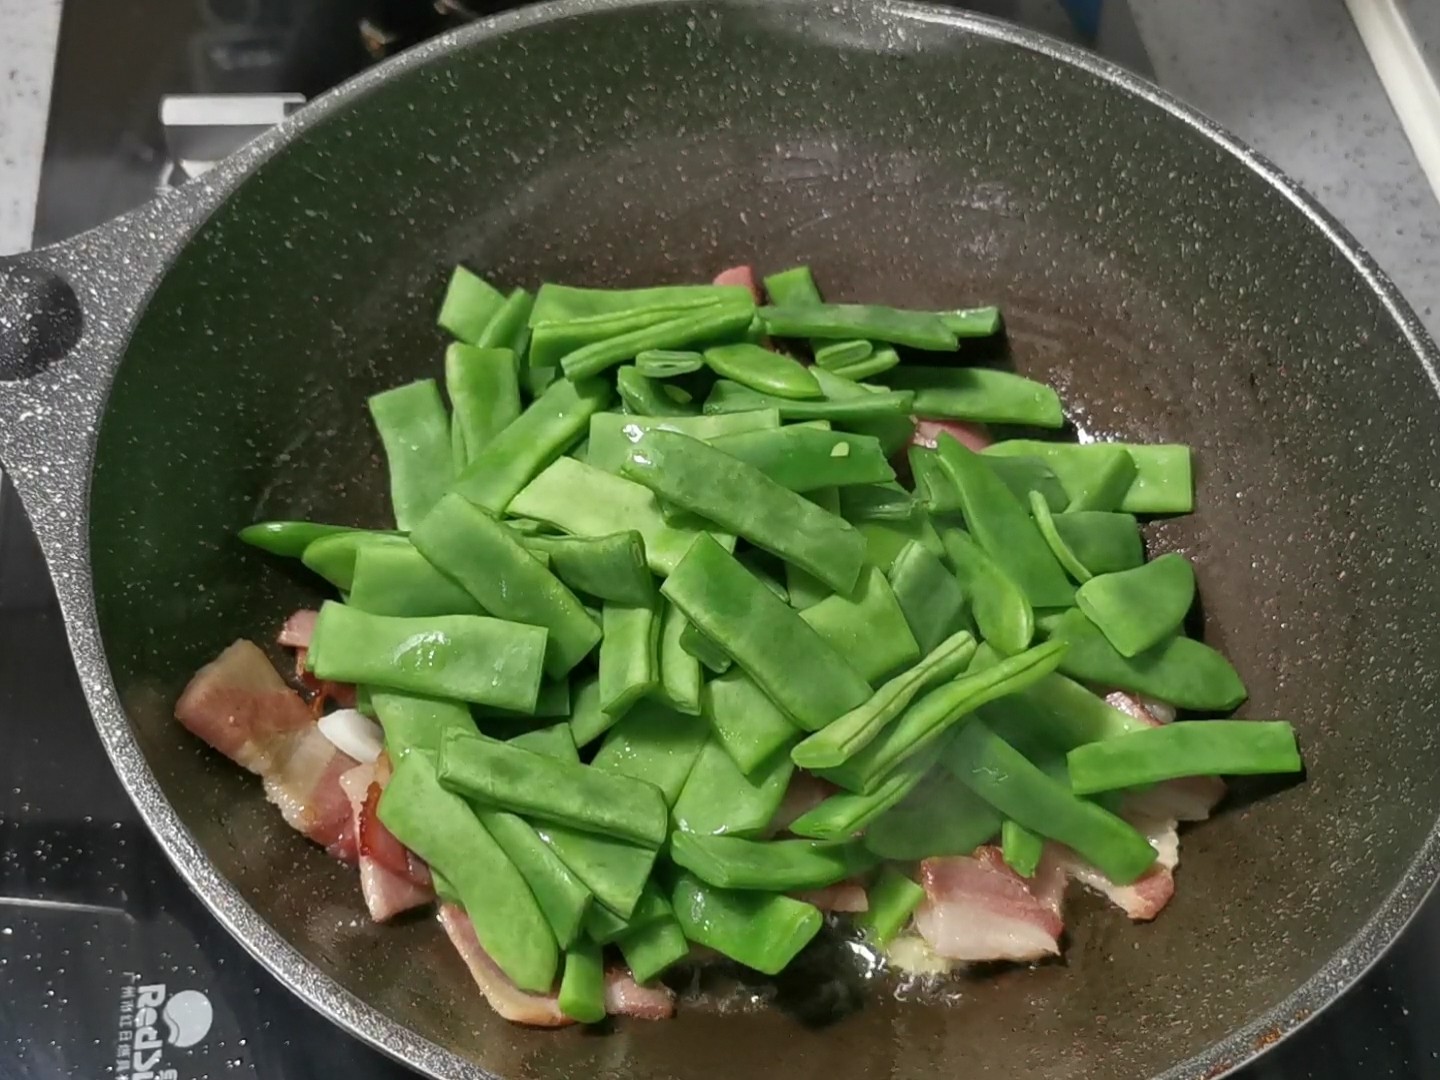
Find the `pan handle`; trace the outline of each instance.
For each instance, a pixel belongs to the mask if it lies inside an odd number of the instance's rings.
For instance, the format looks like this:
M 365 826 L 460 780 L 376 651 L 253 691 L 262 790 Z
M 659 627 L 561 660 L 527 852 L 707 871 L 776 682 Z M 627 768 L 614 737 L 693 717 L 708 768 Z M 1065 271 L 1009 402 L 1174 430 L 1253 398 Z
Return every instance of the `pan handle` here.
M 99 419 L 135 321 L 172 258 L 203 215 L 209 193 L 196 184 L 167 193 L 121 217 L 64 242 L 0 260 L 0 464 L 11 477 L 51 563 L 76 540 L 85 545 L 82 528 Z

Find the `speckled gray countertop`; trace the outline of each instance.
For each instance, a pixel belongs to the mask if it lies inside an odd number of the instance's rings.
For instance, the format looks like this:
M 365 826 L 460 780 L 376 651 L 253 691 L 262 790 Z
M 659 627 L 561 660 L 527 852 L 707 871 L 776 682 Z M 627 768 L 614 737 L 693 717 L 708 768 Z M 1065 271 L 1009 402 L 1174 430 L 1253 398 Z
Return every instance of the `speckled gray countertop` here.
M 1206 0 L 1131 0 L 1160 82 L 1220 121 L 1296 177 L 1353 232 L 1390 274 L 1440 338 L 1440 209 L 1404 137 L 1341 0 Z M 61 0 L 0 0 L 0 253 L 28 247 L 37 188 Z M 1410 0 L 1406 4 L 1421 40 L 1440 44 L 1440 6 L 1429 0 Z

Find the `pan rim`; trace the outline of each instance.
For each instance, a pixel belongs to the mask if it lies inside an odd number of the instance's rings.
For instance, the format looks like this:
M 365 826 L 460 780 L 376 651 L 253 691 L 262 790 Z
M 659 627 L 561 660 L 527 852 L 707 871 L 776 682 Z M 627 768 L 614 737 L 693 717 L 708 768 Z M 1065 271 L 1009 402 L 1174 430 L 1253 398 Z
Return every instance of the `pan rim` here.
M 77 664 L 104 748 L 146 825 L 186 883 L 221 925 L 273 976 L 315 1010 L 348 1033 L 407 1066 L 446 1080 L 499 1080 L 480 1065 L 434 1043 L 354 996 L 266 922 L 216 869 L 160 790 L 125 714 L 103 654 L 88 568 L 83 581 L 72 575 L 56 583 L 67 606 L 67 622 L 82 621 L 83 630 L 71 632 L 74 649 L 95 662 Z M 1334 217 L 1272 163 L 1197 110 L 1146 79 L 1081 48 L 991 17 L 902 0 L 863 5 L 866 18 L 929 23 L 1031 51 L 1091 76 L 1169 115 L 1237 160 L 1296 208 L 1347 259 L 1396 325 L 1440 397 L 1440 352 L 1417 316 L 1382 269 Z M 489 17 L 426 42 L 334 88 L 221 163 L 196 186 L 198 197 L 166 200 L 182 219 L 168 244 L 172 255 L 196 236 L 207 220 L 262 164 L 316 125 L 396 76 L 483 41 L 595 13 L 661 7 L 697 2 L 714 7 L 820 9 L 819 0 L 555 0 Z M 1395 886 L 1353 936 L 1323 966 L 1277 1004 L 1201 1052 L 1156 1075 L 1152 1080 L 1210 1080 L 1233 1073 L 1307 1024 L 1373 967 L 1408 925 L 1434 887 L 1440 868 L 1440 838 L 1433 829 Z M 841 6 L 823 4 L 826 12 L 838 18 L 862 6 L 849 0 Z

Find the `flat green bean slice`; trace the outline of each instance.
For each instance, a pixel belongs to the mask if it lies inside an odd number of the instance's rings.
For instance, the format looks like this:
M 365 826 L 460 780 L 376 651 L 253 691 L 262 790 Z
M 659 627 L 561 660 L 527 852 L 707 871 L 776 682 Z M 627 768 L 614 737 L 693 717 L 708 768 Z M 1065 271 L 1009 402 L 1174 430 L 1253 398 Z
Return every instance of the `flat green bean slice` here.
M 1038 492 L 1044 499 L 1052 513 L 1057 514 L 1068 509 L 1071 503 L 1071 498 L 1053 470 L 1042 459 L 1023 455 L 1009 456 L 983 455 L 988 466 L 1023 504 L 1027 504 L 1031 492 Z M 955 495 L 958 509 L 958 491 Z
M 908 541 L 915 541 L 940 558 L 947 555 L 940 536 L 927 511 L 922 507 L 918 507 L 910 520 L 900 521 L 896 520 L 863 522 L 857 526 L 867 541 L 867 562 L 888 573 Z
M 690 625 L 682 612 L 672 604 L 663 601 L 661 612 L 658 651 L 658 667 L 659 683 L 656 690 L 657 696 L 677 712 L 689 715 L 699 715 L 701 711 L 701 698 L 703 675 L 701 662 L 682 646 L 681 639 L 685 629 Z
M 602 619 L 603 637 L 599 652 L 600 705 L 602 710 L 618 717 L 623 716 L 634 704 L 657 688 L 659 681 L 658 650 L 660 627 L 657 600 L 646 606 L 630 606 L 608 603 L 604 606 Z
M 367 402 L 384 447 L 389 470 L 391 498 L 397 529 L 408 530 L 433 506 L 449 487 L 455 475 L 448 416 L 437 385 L 433 379 L 424 379 L 374 395 Z
M 760 471 L 692 437 L 676 432 L 652 429 L 635 445 L 621 471 L 624 477 L 650 488 L 659 498 L 683 508 L 815 575 L 836 591 L 849 593 L 855 586 L 865 555 L 865 540 L 848 523 L 820 509 L 814 503 L 772 481 Z
M 981 845 L 990 842 L 1002 829 L 1002 817 L 991 806 L 945 770 L 935 770 L 900 802 L 868 825 L 863 838 L 867 848 L 882 858 L 909 862 L 931 857 L 970 855 Z
M 437 319 L 437 324 L 461 342 L 474 343 L 478 340 L 485 327 L 504 304 L 505 296 L 480 277 L 458 264 L 453 271 Z
M 859 752 L 906 709 L 920 691 L 954 679 L 964 671 L 976 649 L 974 638 L 966 631 L 959 631 L 938 645 L 917 664 L 895 676 L 877 690 L 869 700 L 808 737 L 794 747 L 790 755 L 797 765 L 811 770 L 838 767 Z
M 502 811 L 477 809 L 480 821 L 521 874 L 545 916 L 561 948 L 568 948 L 577 940 L 593 894 L 564 864 L 548 845 L 542 842 L 531 825 L 517 815 Z
M 598 413 L 590 419 L 590 445 L 588 465 L 617 475 L 629 455 L 632 447 L 648 431 L 654 428 L 677 431 L 707 442 L 734 435 L 780 428 L 780 416 L 777 410 L 760 410 L 755 412 L 699 416 L 661 417 L 630 415 L 614 413 Z
M 1075 478 L 1079 486 L 1071 495 L 1068 511 L 1118 511 L 1138 475 L 1138 469 L 1132 456 L 1124 447 L 1104 444 L 1097 444 L 1105 447 L 1106 453 L 1093 452 L 1093 469 Z
M 1093 577 L 1090 571 L 1086 568 L 1056 529 L 1054 517 L 1044 497 L 1039 491 L 1032 491 L 1027 494 L 1032 516 L 1042 536 L 1057 560 L 1076 582 L 1082 585 Z
M 709 536 L 699 537 L 662 587 L 662 593 L 711 639 L 721 646 L 792 719 L 809 730 L 818 729 L 870 697 L 870 687 L 819 634 Z
M 681 317 L 713 310 L 720 301 L 715 297 L 699 297 L 678 302 L 667 302 L 564 319 L 549 319 L 531 324 L 531 353 L 536 363 L 545 366 L 558 366 L 566 355 L 582 348 Z
M 510 744 L 453 731 L 442 738 L 438 772 L 442 785 L 471 799 L 523 815 L 642 844 L 660 845 L 668 834 L 668 810 L 662 792 L 652 784 L 573 763 L 557 760 Z
M 703 836 L 677 830 L 671 837 L 670 856 L 675 863 L 709 885 L 725 888 L 783 892 L 824 887 L 868 869 L 877 861 L 858 841 L 833 843 L 811 840 L 758 841 L 729 836 Z
M 572 589 L 601 600 L 633 605 L 650 603 L 655 593 L 655 581 L 648 567 L 643 536 L 637 530 L 628 530 L 605 536 L 590 537 L 558 536 L 526 536 L 520 541 L 527 549 L 545 553 L 549 558 L 551 572 Z
M 867 892 L 868 909 L 855 916 L 853 924 L 870 943 L 880 948 L 887 946 L 906 924 L 925 896 L 924 888 L 893 867 L 886 866 Z
M 963 592 L 970 599 L 970 610 L 982 639 L 1007 655 L 1015 655 L 1027 648 L 1034 636 L 1035 626 L 1033 608 L 1023 592 L 968 534 L 958 529 L 947 529 L 941 537 Z
M 332 601 L 325 602 L 317 619 L 307 660 L 317 678 L 498 706 L 522 712 L 533 712 L 538 695 L 548 632 L 543 628 L 477 616 L 447 616 L 417 619 L 371 615 Z
M 841 515 L 853 524 L 877 521 L 909 521 L 916 513 L 919 505 L 913 494 L 894 482 L 857 485 L 840 488 Z
M 447 393 L 452 404 L 451 432 L 455 471 L 463 469 L 480 450 L 521 413 L 518 371 L 515 354 L 507 348 L 480 348 L 456 342 L 447 348 L 444 361 Z
M 561 722 L 523 732 L 506 740 L 512 745 L 563 761 L 579 762 L 578 750 L 571 731 L 567 723 Z
M 833 304 L 806 304 L 790 307 L 761 307 L 758 313 L 768 332 L 778 337 L 795 337 L 834 340 L 861 338 L 925 350 L 951 352 L 959 346 L 957 337 L 938 316 L 925 312 L 907 311 L 875 305 Z
M 698 352 L 679 350 L 646 350 L 636 355 L 635 366 L 641 374 L 653 379 L 667 379 L 697 372 L 705 366 L 704 355 Z
M 1182 445 L 1109 444 L 1105 443 L 1074 444 L 1031 440 L 1007 440 L 988 446 L 984 452 L 988 456 L 1022 455 L 1041 458 L 1050 466 L 1072 497 L 1092 485 L 1094 473 L 1112 461 L 1110 447 L 1122 446 L 1133 459 L 1138 473 L 1117 509 L 1130 513 L 1179 514 L 1193 511 L 1193 482 L 1189 447 Z
M 594 1024 L 602 1021 L 606 1018 L 605 999 L 605 974 L 601 947 L 593 942 L 582 940 L 569 947 L 566 954 L 563 974 L 557 997 L 557 1005 L 562 1014 L 581 1023 Z
M 702 696 L 704 712 L 715 737 L 743 774 L 749 775 L 779 752 L 797 741 L 802 733 L 795 725 L 742 670 L 733 669 L 706 683 Z
M 917 787 L 939 758 L 939 754 L 947 739 L 944 735 L 936 743 L 905 759 L 868 794 L 842 792 L 831 796 L 790 824 L 789 831 L 798 836 L 827 840 L 844 840 L 862 830 L 901 801 Z
M 810 399 L 823 397 L 818 381 L 806 367 L 793 359 L 757 345 L 738 343 L 707 348 L 704 353 L 705 362 L 716 374 L 763 393 L 794 399 Z
M 907 451 L 913 478 L 916 497 L 932 514 L 958 512 L 961 508 L 958 490 L 941 465 L 938 453 L 934 450 L 912 445 Z
M 1047 774 L 976 719 L 959 728 L 945 754 L 945 765 L 952 773 L 1006 817 L 1041 835 L 1065 844 L 1119 885 L 1130 884 L 1155 863 L 1156 853 L 1144 837 L 1126 822 L 1098 805 L 1077 797 L 1063 784 Z
M 570 458 L 561 457 L 532 480 L 511 502 L 511 512 L 544 520 L 576 536 L 598 537 L 632 529 L 642 534 L 648 564 L 653 572 L 663 575 L 671 572 L 703 531 L 698 524 L 667 524 L 653 492 L 641 485 Z M 726 550 L 733 549 L 734 537 L 726 534 L 711 534 L 712 539 Z
M 729 671 L 733 662 L 728 654 L 692 623 L 687 620 L 679 638 L 680 646 L 706 668 L 717 675 L 722 675 Z
M 916 541 L 908 541 L 896 557 L 888 572 L 890 586 L 919 649 L 927 653 L 959 629 L 966 627 L 966 602 L 964 593 L 955 575 L 948 570 L 934 553 Z
M 616 370 L 616 387 L 627 414 L 655 416 L 693 417 L 699 413 L 701 407 L 694 403 L 689 394 L 678 387 L 648 378 L 632 365 L 624 365 Z
M 586 922 L 586 934 L 598 943 L 605 944 L 615 941 L 630 931 L 634 931 L 671 917 L 672 913 L 667 895 L 661 889 L 652 878 L 646 882 L 638 900 L 628 918 L 622 918 L 602 905 L 593 905 Z
M 708 726 L 701 717 L 681 714 L 655 701 L 640 701 L 607 734 L 605 740 L 591 762 L 593 768 L 646 781 L 660 788 L 668 806 L 675 804 L 709 734 Z
M 743 773 L 716 739 L 711 738 L 702 749 L 673 808 L 673 819 L 677 829 L 706 835 L 757 836 L 766 830 L 778 810 L 793 771 L 793 765 L 787 753 L 779 752 L 748 774 Z
M 560 365 L 568 379 L 577 380 L 593 377 L 647 350 L 680 348 L 726 340 L 742 333 L 748 328 L 755 314 L 755 310 L 748 297 L 743 304 L 722 303 L 588 344 L 565 355 Z
M 846 364 L 834 366 L 828 369 L 835 375 L 854 381 L 870 378 L 889 371 L 900 364 L 900 356 L 893 348 L 885 346 L 876 349 L 865 359 Z
M 448 615 L 480 615 L 487 614 L 477 600 L 433 565 L 410 544 L 362 545 L 356 552 L 354 577 L 347 602 L 356 609 L 378 615 L 417 617 Z
M 426 697 L 419 695 L 377 690 L 370 695 L 374 713 L 384 732 L 385 747 L 392 761 L 397 762 L 413 750 L 418 750 L 437 756 L 444 733 L 451 728 L 474 734 L 477 730 L 470 708 L 462 702 Z
M 689 944 L 678 921 L 672 916 L 626 933 L 618 938 L 617 945 L 635 980 L 643 984 L 648 982 L 689 955 Z
M 872 565 L 862 569 L 858 583 L 852 595 L 833 594 L 801 611 L 799 616 L 820 634 L 821 638 L 845 659 L 864 680 L 872 682 L 914 662 L 921 656 L 921 649 L 909 627 L 905 614 L 884 574 Z
M 1243 682 L 1228 661 L 1214 649 L 1184 636 L 1174 636 L 1147 651 L 1128 658 L 1120 654 L 1082 611 L 1073 608 L 1058 620 L 1050 637 L 1070 644 L 1059 666 L 1063 672 L 1085 682 L 1133 691 L 1182 708 L 1209 711 L 1228 711 L 1241 703 L 1247 695 Z
M 786 306 L 821 303 L 821 295 L 814 281 L 812 272 L 808 266 L 800 265 L 765 276 L 763 282 L 765 293 L 774 304 Z
M 1056 669 L 1067 648 L 1063 642 L 1047 642 L 990 666 L 970 672 L 938 686 L 917 699 L 877 735 L 839 765 L 825 770 L 822 775 L 848 790 L 862 793 L 874 790 L 899 763 L 929 745 L 980 706 L 1028 686 Z
M 695 942 L 719 952 L 737 962 L 766 974 L 778 974 L 819 931 L 824 919 L 814 906 L 777 894 L 719 889 L 706 885 L 690 874 L 682 873 L 677 877 L 672 893 L 672 905 L 685 936 Z
M 776 409 L 783 420 L 829 419 L 837 422 L 860 421 L 891 417 L 908 418 L 915 398 L 912 392 L 890 391 L 872 394 L 862 392 L 862 396 L 835 397 L 829 394 L 823 399 L 789 399 L 756 391 L 729 380 L 718 379 L 704 403 L 703 412 L 708 415 Z M 838 383 L 848 382 L 837 376 L 831 376 Z
M 559 959 L 556 940 L 545 916 L 520 873 L 464 800 L 440 787 L 432 761 L 424 754 L 410 754 L 398 762 L 377 806 L 377 818 L 406 846 L 438 871 L 461 898 L 483 949 L 520 989 L 541 993 L 550 991 Z
M 527 321 L 533 306 L 534 298 L 526 289 L 517 287 L 506 296 L 505 301 L 486 324 L 478 339 L 473 343 L 480 348 L 509 349 L 517 360 L 525 357 L 529 347 L 530 333 Z
M 827 487 L 890 482 L 895 479 L 895 473 L 878 441 L 872 437 L 850 433 L 816 429 L 805 425 L 793 424 L 773 430 L 759 430 L 709 439 L 712 446 L 756 468 L 778 484 L 792 491 L 804 493 Z
M 536 832 L 587 887 L 591 889 L 598 904 L 592 904 L 592 914 L 601 905 L 627 920 L 636 908 L 654 866 L 657 855 L 656 848 L 548 822 L 535 822 Z
M 1090 794 L 1140 786 L 1188 776 L 1247 775 L 1297 773 L 1303 768 L 1292 726 L 1284 721 L 1209 720 L 1181 721 L 1129 733 L 1073 749 L 1067 757 L 1071 786 L 1077 794 Z
M 815 363 L 824 369 L 832 371 L 861 363 L 870 358 L 875 351 L 872 343 L 865 340 L 845 340 L 823 344 L 814 350 Z
M 986 306 L 938 313 L 941 320 L 957 337 L 987 337 L 999 332 L 1001 325 L 1001 314 L 998 307 Z
M 681 310 L 721 303 L 738 304 L 750 301 L 750 291 L 744 286 L 701 284 L 670 285 L 631 289 L 613 289 L 580 287 L 546 283 L 538 290 L 529 320 L 532 328 L 547 322 L 559 322 L 607 316 L 617 313 L 654 309 Z
M 948 434 L 941 434 L 936 446 L 944 469 L 958 489 L 967 528 L 980 547 L 1020 588 L 1032 605 L 1040 607 L 1064 607 L 1073 603 L 1074 589 L 1030 517 L 1027 506 L 1021 503 L 985 464 L 984 459 Z
M 613 389 L 601 379 L 577 383 L 562 379 L 552 384 L 516 419 L 484 446 L 455 480 L 455 490 L 470 501 L 496 515 L 504 513 L 516 495 L 581 436 L 593 415 L 613 400 Z
M 1065 418 L 1058 394 L 1048 386 L 1007 371 L 981 367 L 929 367 L 904 365 L 891 373 L 886 382 L 894 389 L 916 391 L 915 414 L 920 417 L 964 420 L 973 422 L 1019 424 L 1037 427 L 1058 428 L 1064 426 Z
M 580 747 L 587 746 L 612 726 L 619 718 L 605 712 L 600 706 L 601 697 L 598 676 L 590 676 L 576 682 L 572 691 L 572 710 L 570 718 L 571 733 L 576 745 Z
M 368 534 L 370 530 L 363 530 L 348 526 L 334 525 L 302 521 L 267 521 L 253 524 L 240 530 L 238 536 L 243 542 L 275 555 L 299 558 L 312 543 L 323 538 L 356 533 Z
M 1006 819 L 1003 823 L 1001 831 L 1001 848 L 1003 861 L 1022 878 L 1030 878 L 1034 876 L 1043 853 L 1044 838 L 1012 820 Z
M 544 667 L 550 678 L 562 678 L 599 643 L 602 634 L 576 597 L 556 576 L 540 564 L 509 530 L 484 511 L 453 492 L 444 496 L 411 532 L 411 541 L 424 557 L 462 587 L 493 615 L 515 622 L 544 627 L 549 633 Z
M 1089 511 L 1058 514 L 1053 519 L 1057 535 L 1092 574 L 1114 573 L 1141 565 L 1144 561 L 1143 543 L 1136 518 L 1132 514 Z
M 1092 578 L 1077 590 L 1076 600 L 1080 609 L 1103 634 L 1122 656 L 1131 658 L 1156 646 L 1180 630 L 1195 597 L 1195 574 L 1191 563 L 1179 553 L 1168 553 L 1134 569 Z

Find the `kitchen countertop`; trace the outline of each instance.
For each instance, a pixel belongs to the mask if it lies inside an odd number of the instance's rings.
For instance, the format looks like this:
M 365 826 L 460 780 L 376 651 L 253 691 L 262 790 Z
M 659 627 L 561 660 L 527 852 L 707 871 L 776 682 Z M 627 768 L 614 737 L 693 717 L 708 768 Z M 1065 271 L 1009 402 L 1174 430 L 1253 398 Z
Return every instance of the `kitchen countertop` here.
M 1440 338 L 1440 208 L 1406 141 L 1342 0 L 1208 0 L 1202 10 L 1192 0 L 1130 0 L 1159 81 L 1260 150 L 1307 188 L 1354 234 L 1398 284 L 1434 335 Z M 0 0 L 0 127 L 0 254 L 29 247 L 42 152 L 61 0 Z M 1424 0 L 1407 0 L 1406 6 L 1422 41 L 1440 47 L 1440 6 Z

